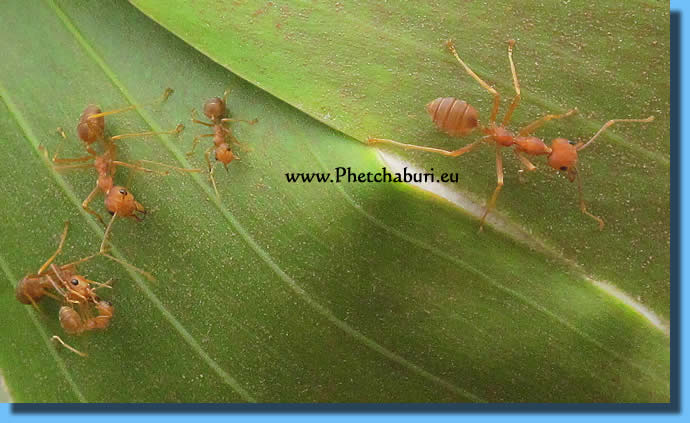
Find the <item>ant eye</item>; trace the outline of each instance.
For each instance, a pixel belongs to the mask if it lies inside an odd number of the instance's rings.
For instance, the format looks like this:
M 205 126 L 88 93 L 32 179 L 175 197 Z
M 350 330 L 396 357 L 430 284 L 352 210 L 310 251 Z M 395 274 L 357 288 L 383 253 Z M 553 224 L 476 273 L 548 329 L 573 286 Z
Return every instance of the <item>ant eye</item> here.
M 568 142 L 570 145 L 574 145 L 577 144 L 573 141 L 569 140 Z
M 125 189 L 121 189 L 119 190 L 120 194 L 125 195 L 127 195 L 127 191 Z
M 565 171 L 569 169 L 565 166 L 564 166 L 560 167 L 561 172 L 562 171 Z
M 79 283 L 78 279 L 73 279 L 72 278 L 71 283 L 76 286 L 76 285 L 80 284 Z
M 109 306 L 113 306 L 113 303 L 110 301 L 105 301 L 105 303 Z
M 108 212 L 111 216 L 114 215 L 114 212 L 109 210 L 108 211 Z

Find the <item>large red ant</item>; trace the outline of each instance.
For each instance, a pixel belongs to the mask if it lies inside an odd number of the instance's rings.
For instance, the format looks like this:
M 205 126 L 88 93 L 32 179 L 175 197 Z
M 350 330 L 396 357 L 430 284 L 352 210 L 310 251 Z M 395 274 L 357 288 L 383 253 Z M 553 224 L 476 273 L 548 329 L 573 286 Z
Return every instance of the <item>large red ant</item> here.
M 114 184 L 113 179 L 117 166 L 126 167 L 130 169 L 167 175 L 169 172 L 160 172 L 145 168 L 141 166 L 116 160 L 117 149 L 115 142 L 122 139 L 163 134 L 178 134 L 185 128 L 181 123 L 172 131 L 128 133 L 109 137 L 105 137 L 105 123 L 104 116 L 115 114 L 134 109 L 135 105 L 106 112 L 102 112 L 98 106 L 90 105 L 84 109 L 77 126 L 77 134 L 84 144 L 89 155 L 77 158 L 64 159 L 58 157 L 60 149 L 58 146 L 52 159 L 54 163 L 78 163 L 93 160 L 92 164 L 72 164 L 55 166 L 56 169 L 95 168 L 98 174 L 96 186 L 82 203 L 82 208 L 99 219 L 105 227 L 105 223 L 100 214 L 89 208 L 89 204 L 99 192 L 103 192 L 105 196 L 105 207 L 113 216 L 117 215 L 140 220 L 136 213 L 147 213 L 144 208 L 125 187 Z M 140 163 L 150 163 L 183 172 L 199 172 L 199 169 L 185 169 L 147 160 L 139 160 Z M 92 144 L 99 140 L 103 142 L 103 153 L 99 154 L 93 149 Z M 167 88 L 162 99 L 166 99 L 173 90 Z M 66 136 L 63 130 L 58 128 L 64 142 Z
M 515 134 L 506 128 L 522 96 L 512 55 L 515 41 L 511 39 L 508 43 L 508 53 L 514 88 L 516 93 L 501 123 L 496 125 L 500 102 L 500 94 L 484 81 L 460 58 L 452 41 L 446 43 L 450 51 L 468 74 L 493 96 L 493 104 L 488 126 L 479 126 L 478 113 L 474 108 L 464 101 L 452 97 L 438 98 L 427 104 L 426 108 L 433 121 L 439 129 L 454 137 L 461 137 L 469 134 L 478 127 L 485 135 L 479 140 L 453 151 L 402 143 L 388 139 L 368 138 L 369 143 L 385 143 L 399 146 L 403 148 L 430 152 L 452 157 L 460 156 L 472 150 L 483 141 L 496 144 L 496 163 L 497 185 L 480 220 L 480 231 L 489 212 L 494 207 L 503 184 L 502 147 L 513 147 L 513 151 L 527 172 L 537 169 L 523 154 L 532 156 L 547 155 L 547 164 L 556 170 L 566 172 L 570 181 L 578 180 L 580 211 L 596 221 L 602 230 L 604 226 L 604 221 L 587 210 L 582 191 L 582 177 L 578 174 L 576 166 L 579 152 L 588 146 L 606 129 L 617 122 L 652 122 L 653 116 L 644 119 L 616 119 L 608 121 L 591 139 L 584 143 L 576 143 L 563 138 L 555 138 L 549 148 L 542 139 L 529 135 L 548 121 L 568 117 L 577 112 L 575 108 L 563 114 L 548 114 L 526 125 Z

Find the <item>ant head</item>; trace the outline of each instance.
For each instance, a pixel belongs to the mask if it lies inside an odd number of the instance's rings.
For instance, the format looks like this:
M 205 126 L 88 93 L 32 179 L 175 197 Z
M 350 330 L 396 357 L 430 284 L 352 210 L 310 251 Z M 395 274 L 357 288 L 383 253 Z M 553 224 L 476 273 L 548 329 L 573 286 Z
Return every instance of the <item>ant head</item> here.
M 86 279 L 81 276 L 77 275 L 73 275 L 66 281 L 68 290 L 76 300 L 83 300 L 88 298 L 90 290 L 90 285 Z
M 567 172 L 569 178 L 571 182 L 575 179 L 576 175 L 577 151 L 575 143 L 563 138 L 557 138 L 552 141 L 551 150 L 552 150 L 548 157 L 548 163 L 551 167 L 560 171 Z
M 90 144 L 103 137 L 105 126 L 104 116 L 92 119 L 89 119 L 90 116 L 101 113 L 101 109 L 95 105 L 89 105 L 84 110 L 80 118 L 77 128 L 77 133 L 80 139 L 86 143 Z
M 227 143 L 221 143 L 215 150 L 215 158 L 226 166 L 226 171 L 229 163 L 235 159 L 235 157 L 230 147 Z
M 225 115 L 226 111 L 226 106 L 224 100 L 218 97 L 213 97 L 205 102 L 204 107 L 204 113 L 207 117 L 213 121 L 221 118 Z
M 134 195 L 125 188 L 121 186 L 113 186 L 108 192 L 105 199 L 105 205 L 107 210 L 112 214 L 117 213 L 119 216 L 128 217 L 134 216 L 135 211 L 136 212 L 146 213 L 143 206 L 135 200 Z

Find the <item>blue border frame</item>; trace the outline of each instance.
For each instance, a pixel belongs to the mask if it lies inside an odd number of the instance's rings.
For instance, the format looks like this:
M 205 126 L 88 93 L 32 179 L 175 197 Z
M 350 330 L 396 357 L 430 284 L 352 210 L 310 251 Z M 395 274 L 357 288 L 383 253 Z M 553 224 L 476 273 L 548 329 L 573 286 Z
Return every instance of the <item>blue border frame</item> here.
M 0 404 L 0 420 L 13 421 L 45 421 L 48 417 L 50 422 L 71 421 L 96 417 L 103 423 L 119 420 L 126 414 L 128 419 L 141 420 L 162 419 L 171 420 L 186 419 L 197 413 L 205 422 L 227 417 L 223 413 L 236 413 L 231 418 L 244 421 L 287 420 L 327 419 L 332 421 L 355 418 L 367 421 L 395 419 L 395 421 L 417 419 L 423 415 L 429 420 L 440 421 L 458 417 L 492 421 L 507 418 L 517 421 L 531 421 L 538 419 L 581 420 L 584 414 L 594 421 L 638 421 L 654 414 L 663 419 L 678 419 L 683 417 L 682 403 L 688 404 L 687 393 L 681 389 L 681 380 L 687 381 L 688 375 L 681 365 L 680 353 L 683 342 L 682 328 L 687 328 L 688 313 L 682 314 L 680 297 L 690 295 L 681 291 L 682 269 L 680 263 L 690 257 L 683 254 L 682 244 L 688 237 L 680 219 L 687 206 L 683 200 L 688 198 L 687 185 L 681 186 L 681 181 L 690 177 L 679 165 L 690 160 L 688 150 L 681 147 L 681 121 L 690 119 L 688 108 L 683 106 L 680 98 L 689 99 L 686 87 L 682 82 L 681 67 L 689 69 L 686 49 L 690 44 L 682 29 L 682 15 L 690 9 L 690 3 L 679 0 L 671 0 L 671 196 L 671 323 L 671 404 L 588 404 L 584 405 L 556 404 L 543 405 L 533 404 L 470 404 L 466 405 L 444 404 L 440 405 L 406 404 L 383 406 L 372 404 L 334 405 L 299 405 L 281 404 L 273 406 L 264 404 L 237 405 L 213 404 L 206 405 L 158 404 L 131 405 L 121 404 L 60 405 Z M 683 298 L 686 305 L 689 298 Z M 160 417 L 156 414 L 167 414 Z

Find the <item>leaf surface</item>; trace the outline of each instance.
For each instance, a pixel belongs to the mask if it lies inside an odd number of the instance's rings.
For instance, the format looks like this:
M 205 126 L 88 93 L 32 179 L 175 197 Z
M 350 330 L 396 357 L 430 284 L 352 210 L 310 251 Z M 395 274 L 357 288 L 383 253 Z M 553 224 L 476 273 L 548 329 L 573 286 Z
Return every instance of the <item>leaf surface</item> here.
M 540 171 L 519 178 L 519 163 L 510 151 L 503 152 L 506 175 L 497 210 L 531 233 L 532 239 L 543 242 L 596 278 L 611 282 L 664 317 L 669 318 L 670 266 L 669 17 L 668 3 L 647 1 L 550 2 L 514 0 L 488 3 L 454 0 L 414 2 L 400 1 L 211 1 L 162 3 L 150 0 L 132 0 L 137 7 L 209 57 L 254 84 L 330 126 L 363 142 L 370 136 L 453 150 L 480 137 L 453 138 L 440 133 L 430 121 L 423 105 L 438 97 L 454 96 L 466 100 L 478 110 L 484 123 L 488 118 L 493 98 L 466 74 L 443 45 L 446 39 L 453 39 L 467 64 L 503 95 L 503 112 L 514 95 L 505 40 L 517 39 L 514 56 L 523 96 L 511 125 L 517 129 L 544 115 L 579 108 L 579 116 L 549 123 L 535 134 L 548 141 L 559 136 L 586 142 L 608 119 L 656 117 L 652 124 L 617 124 L 581 154 L 578 165 L 589 210 L 604 219 L 607 226 L 601 234 L 596 223 L 579 211 L 576 185 L 550 171 L 542 157 L 533 159 Z M 455 190 L 468 193 L 476 202 L 485 203 L 496 185 L 494 150 L 487 147 L 455 159 L 421 152 L 407 153 L 394 148 L 380 147 L 390 154 L 401 155 L 421 168 L 460 174 Z
M 331 171 L 340 165 L 356 172 L 376 172 L 383 166 L 376 150 L 353 141 L 218 66 L 126 4 L 105 2 L 96 13 L 83 2 L 5 2 L 0 13 L 0 37 L 6 45 L 0 67 L 0 136 L 7 160 L 0 170 L 5 187 L 0 216 L 4 228 L 0 264 L 4 281 L 0 285 L 1 328 L 0 367 L 14 401 L 61 402 L 298 402 L 635 401 L 669 401 L 669 338 L 634 310 L 590 283 L 578 269 L 495 231 L 477 234 L 477 221 L 438 197 L 402 184 L 326 183 L 288 184 L 285 172 Z M 74 260 L 97 250 L 104 232 L 98 222 L 80 208 L 94 184 L 94 170 L 56 171 L 38 147 L 54 152 L 60 140 L 55 128 L 64 127 L 69 137 L 62 155 L 79 156 L 84 152 L 72 129 L 84 105 L 96 102 L 106 109 L 150 102 L 168 86 L 177 91 L 165 104 L 107 117 L 108 133 L 171 129 L 181 120 L 188 125 L 182 136 L 130 140 L 122 143 L 121 160 L 131 162 L 144 158 L 186 167 L 206 165 L 201 150 L 188 159 L 192 138 L 207 129 L 188 122 L 190 110 L 230 87 L 229 109 L 234 117 L 260 120 L 255 126 L 233 125 L 236 136 L 250 148 L 225 173 L 220 166 L 216 173 L 222 198 L 217 202 L 205 174 L 159 176 L 118 171 L 117 176 L 151 212 L 141 224 L 119 219 L 113 229 L 113 254 L 156 275 L 153 283 L 119 265 L 99 259 L 80 267 L 87 277 L 101 281 L 116 278 L 113 291 L 101 293 L 116 304 L 116 315 L 109 330 L 78 337 L 65 336 L 57 321 L 58 304 L 44 301 L 39 312 L 14 300 L 14 285 L 23 275 L 35 271 L 55 249 L 65 220 L 72 222 L 62 261 Z M 90 355 L 85 360 L 49 342 L 54 333 Z M 92 204 L 102 213 L 101 196 Z

